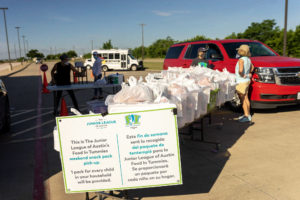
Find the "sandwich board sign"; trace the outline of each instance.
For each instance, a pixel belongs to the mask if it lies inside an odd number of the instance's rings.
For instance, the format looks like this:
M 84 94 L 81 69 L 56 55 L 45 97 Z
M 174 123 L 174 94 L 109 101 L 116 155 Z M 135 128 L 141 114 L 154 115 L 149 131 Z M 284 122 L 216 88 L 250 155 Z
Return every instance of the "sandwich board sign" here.
M 182 184 L 181 166 L 177 122 L 177 117 L 174 113 L 174 108 L 167 108 L 163 109 L 151 110 L 110 114 L 104 116 L 100 115 L 85 115 L 77 116 L 57 117 L 56 120 L 58 130 L 60 147 L 60 152 L 65 188 L 66 193 L 87 192 L 95 191 L 116 190 L 157 187 Z

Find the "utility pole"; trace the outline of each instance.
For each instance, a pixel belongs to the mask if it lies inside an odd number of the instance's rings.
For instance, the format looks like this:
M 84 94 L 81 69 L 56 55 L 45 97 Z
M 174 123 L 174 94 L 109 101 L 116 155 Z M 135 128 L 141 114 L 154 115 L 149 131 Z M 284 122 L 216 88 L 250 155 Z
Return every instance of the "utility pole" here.
M 25 41 L 25 37 L 26 36 L 22 35 L 24 47 L 24 58 L 26 58 L 26 52 Z
M 288 8 L 288 0 L 285 0 L 285 12 L 284 27 L 284 34 L 283 49 L 283 56 L 286 56 L 286 47 L 287 43 L 286 45 L 287 41 L 287 24 Z
M 26 40 L 26 47 L 28 53 L 29 51 L 29 49 L 28 40 Z
M 50 47 L 50 55 L 52 55 L 52 47 Z
M 57 54 L 56 47 L 55 45 L 54 50 L 55 56 Z
M 14 43 L 14 49 L 15 55 L 15 59 L 17 59 L 16 46 Z
M 5 10 L 9 9 L 7 8 L 0 8 L 1 9 L 3 10 L 4 20 L 6 35 L 7 46 L 8 52 L 8 59 L 10 67 L 10 71 L 12 71 L 12 67 L 10 55 L 9 43 L 8 39 L 7 26 L 6 19 Z
M 20 42 L 19 29 L 22 27 L 15 27 L 17 30 L 18 39 L 19 51 L 19 58 L 21 58 L 21 47 Z
M 144 26 L 147 24 L 140 24 L 140 25 L 142 28 L 142 60 L 144 60 Z
M 93 40 L 91 40 L 91 50 L 93 50 Z

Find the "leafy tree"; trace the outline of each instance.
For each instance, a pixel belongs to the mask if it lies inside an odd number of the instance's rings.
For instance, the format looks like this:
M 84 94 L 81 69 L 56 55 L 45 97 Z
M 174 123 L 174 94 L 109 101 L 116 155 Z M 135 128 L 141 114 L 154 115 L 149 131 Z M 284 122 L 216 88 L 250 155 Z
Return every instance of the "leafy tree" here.
M 195 41 L 207 40 L 211 40 L 212 39 L 202 35 L 198 35 L 194 37 L 183 41 L 181 42 Z
M 66 52 L 67 56 L 70 58 L 77 57 L 77 53 L 73 50 L 69 50 L 71 51 Z
M 87 59 L 91 58 L 91 53 L 87 53 L 83 55 L 83 58 Z
M 111 40 L 106 41 L 108 42 L 104 42 L 102 48 L 105 49 L 113 49 L 113 44 L 112 46 Z
M 169 36 L 165 39 L 159 39 L 157 40 L 146 49 L 146 54 L 150 57 L 155 58 L 159 57 L 160 58 L 164 58 L 166 55 L 167 51 L 170 46 L 174 44 L 174 40 Z
M 36 49 L 32 49 L 25 55 L 30 58 L 31 58 L 31 59 L 36 57 L 39 58 L 44 58 L 45 57 L 43 53 L 41 53 Z

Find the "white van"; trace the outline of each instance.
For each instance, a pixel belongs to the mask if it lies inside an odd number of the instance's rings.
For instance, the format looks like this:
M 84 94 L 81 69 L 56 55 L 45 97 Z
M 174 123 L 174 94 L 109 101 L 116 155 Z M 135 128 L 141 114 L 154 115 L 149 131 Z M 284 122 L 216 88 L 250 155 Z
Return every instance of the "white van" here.
M 138 60 L 132 56 L 131 51 L 127 49 L 111 49 L 109 50 L 94 50 L 90 53 L 93 55 L 94 52 L 97 52 L 99 56 L 103 59 L 102 64 L 102 69 L 103 71 L 114 70 L 130 70 L 134 71 L 138 70 L 143 69 L 143 62 Z M 92 67 L 95 60 L 93 56 L 90 58 L 92 59 L 87 59 L 85 62 L 85 66 L 89 66 Z

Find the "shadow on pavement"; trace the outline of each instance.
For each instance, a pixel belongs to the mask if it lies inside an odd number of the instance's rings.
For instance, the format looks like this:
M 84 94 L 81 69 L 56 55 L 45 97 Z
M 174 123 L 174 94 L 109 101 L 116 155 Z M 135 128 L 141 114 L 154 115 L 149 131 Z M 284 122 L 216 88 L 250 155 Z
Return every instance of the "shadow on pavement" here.
M 180 148 L 181 154 L 183 185 L 157 188 L 152 188 L 132 190 L 128 191 L 130 196 L 136 198 L 175 195 L 181 195 L 203 193 L 208 193 L 211 189 L 222 171 L 227 161 L 230 157 L 230 152 L 227 150 L 232 147 L 245 132 L 245 131 L 251 124 L 241 123 L 235 121 L 239 114 L 224 110 L 220 110 L 213 113 L 212 118 L 213 122 L 211 123 L 223 124 L 223 126 L 208 125 L 208 120 L 205 120 L 204 126 L 205 136 L 207 140 L 214 141 L 219 141 L 221 145 L 218 152 L 214 151 L 215 146 L 211 144 L 205 144 L 200 142 L 184 139 L 184 144 L 182 144 Z

